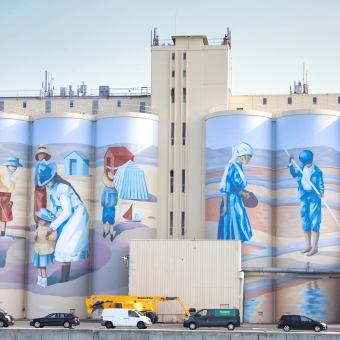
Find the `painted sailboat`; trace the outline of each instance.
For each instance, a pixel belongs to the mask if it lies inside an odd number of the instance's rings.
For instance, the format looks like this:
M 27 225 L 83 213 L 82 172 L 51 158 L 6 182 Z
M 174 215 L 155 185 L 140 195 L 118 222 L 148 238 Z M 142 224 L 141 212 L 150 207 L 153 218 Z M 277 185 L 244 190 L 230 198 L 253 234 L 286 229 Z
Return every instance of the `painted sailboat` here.
M 124 221 L 124 223 L 132 223 L 141 222 L 143 218 L 142 217 L 137 210 L 133 205 L 132 203 L 131 205 L 124 215 L 122 217 L 126 219 L 128 221 Z

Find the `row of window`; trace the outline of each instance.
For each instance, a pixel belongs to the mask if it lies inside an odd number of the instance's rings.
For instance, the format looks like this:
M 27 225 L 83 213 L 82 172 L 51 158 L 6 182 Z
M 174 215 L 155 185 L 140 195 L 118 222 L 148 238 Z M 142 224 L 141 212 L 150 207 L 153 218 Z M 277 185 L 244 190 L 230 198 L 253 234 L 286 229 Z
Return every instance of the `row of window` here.
M 170 193 L 173 193 L 174 191 L 174 170 L 170 170 Z M 182 173 L 182 179 L 181 190 L 183 194 L 185 191 L 185 171 L 183 168 Z
M 171 88 L 171 100 L 173 104 L 175 101 L 175 88 Z M 186 103 L 186 88 L 183 88 L 183 103 Z
M 186 60 L 186 54 L 184 51 L 183 56 L 183 60 Z M 175 53 L 172 53 L 172 60 L 175 60 Z
M 185 145 L 186 143 L 186 123 L 182 123 L 182 145 Z M 174 145 L 175 128 L 175 124 L 173 123 L 171 123 L 171 132 L 170 130 L 171 138 L 171 145 Z
M 288 97 L 287 99 L 287 103 L 288 105 L 292 105 L 293 103 L 292 97 Z M 317 104 L 318 102 L 318 98 L 316 97 L 312 97 L 312 102 L 313 104 Z M 262 100 L 262 104 L 265 105 L 267 105 L 267 98 L 263 98 Z M 338 104 L 340 104 L 340 96 L 338 96 Z
M 183 78 L 186 78 L 186 70 L 183 70 Z M 175 72 L 176 71 L 172 70 L 172 77 L 175 77 Z
M 181 212 L 181 235 L 184 236 L 185 232 L 185 212 Z M 173 212 L 170 212 L 170 221 L 169 226 L 170 224 L 170 228 L 169 232 L 172 237 L 173 233 Z

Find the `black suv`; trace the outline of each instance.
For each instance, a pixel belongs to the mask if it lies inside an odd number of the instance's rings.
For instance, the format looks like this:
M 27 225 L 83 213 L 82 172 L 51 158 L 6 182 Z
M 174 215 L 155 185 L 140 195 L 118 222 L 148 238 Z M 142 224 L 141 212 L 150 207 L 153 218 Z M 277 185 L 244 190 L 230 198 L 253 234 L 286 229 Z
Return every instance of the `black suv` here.
M 0 308 L 0 327 L 7 327 L 14 324 L 15 323 L 13 317 L 5 312 L 5 311 Z
M 38 318 L 37 318 L 30 320 L 30 326 L 34 326 L 36 328 L 42 328 L 45 326 L 62 326 L 65 328 L 72 328 L 72 325 L 76 325 L 75 326 L 80 324 L 79 318 L 75 315 L 72 313 L 52 313 L 44 317 Z
M 282 329 L 286 332 L 288 332 L 292 329 L 293 330 L 313 330 L 316 332 L 320 332 L 321 330 L 325 330 L 327 329 L 327 325 L 311 319 L 305 316 L 299 315 L 283 314 L 285 315 L 282 315 L 278 323 L 277 328 Z

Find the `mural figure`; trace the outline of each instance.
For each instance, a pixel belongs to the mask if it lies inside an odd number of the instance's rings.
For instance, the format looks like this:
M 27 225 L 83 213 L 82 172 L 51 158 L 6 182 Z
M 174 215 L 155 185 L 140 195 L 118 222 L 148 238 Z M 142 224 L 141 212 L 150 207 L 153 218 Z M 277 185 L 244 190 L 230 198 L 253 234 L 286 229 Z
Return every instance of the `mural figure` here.
M 13 202 L 12 200 L 11 202 L 12 194 L 15 198 L 16 180 L 14 173 L 18 167 L 23 167 L 19 162 L 19 158 L 15 157 L 9 157 L 6 162 L 1 165 L 6 166 L 6 169 L 0 171 L 0 209 L 1 231 L 1 236 L 6 236 L 6 227 L 8 222 L 13 220 L 12 210 Z
M 57 240 L 55 250 L 55 260 L 62 263 L 61 277 L 59 283 L 68 282 L 69 278 L 71 263 L 77 261 L 88 258 L 89 240 L 89 229 L 88 225 L 89 217 L 88 213 L 80 197 L 71 184 L 60 177 L 57 173 L 57 165 L 52 163 L 41 167 L 39 174 L 39 186 L 45 186 L 50 189 L 50 196 L 51 212 L 56 215 L 59 210 L 62 211 L 51 224 L 46 236 L 49 237 L 53 230 L 57 230 Z
M 34 205 L 34 220 L 36 224 L 37 229 L 38 228 L 39 222 L 38 216 L 36 214 L 37 211 L 40 211 L 41 208 L 46 208 L 47 204 L 47 198 L 46 187 L 44 186 L 39 186 L 38 183 L 38 177 L 41 165 L 45 165 L 45 166 L 49 164 L 47 161 L 51 158 L 51 156 L 48 152 L 45 145 L 44 144 L 40 144 L 36 153 L 35 158 L 37 162 L 36 166 L 35 167 L 35 176 Z
M 118 192 L 115 186 L 114 179 L 114 175 L 110 172 L 106 173 L 103 173 L 102 178 L 103 182 L 105 186 L 101 198 L 101 204 L 103 208 L 102 216 L 103 230 L 103 237 L 106 238 L 106 223 L 110 224 L 109 225 L 110 233 L 110 239 L 113 243 L 114 235 L 114 229 L 113 231 L 115 220 L 115 213 L 116 209 L 115 208 L 118 202 Z
M 306 240 L 306 246 L 300 253 L 307 253 L 306 256 L 312 256 L 318 252 L 318 244 L 320 233 L 320 226 L 322 218 L 321 213 L 321 198 L 324 194 L 324 188 L 323 173 L 317 166 L 313 164 L 313 153 L 309 150 L 304 150 L 300 153 L 299 158 L 303 165 L 301 167 L 303 174 L 298 170 L 293 167 L 292 160 L 294 157 L 290 154 L 288 167 L 292 176 L 297 179 L 299 196 L 301 202 L 300 207 L 302 229 Z M 310 182 L 312 182 L 320 194 L 318 195 L 313 189 Z M 313 247 L 311 242 L 313 234 Z
M 39 221 L 39 225 L 35 232 L 34 238 L 35 242 L 33 255 L 32 258 L 32 262 L 35 267 L 37 267 L 38 275 L 38 279 L 37 284 L 43 287 L 47 287 L 47 274 L 46 267 L 53 264 L 54 253 L 57 235 L 57 233 L 54 229 L 48 236 L 47 234 L 50 229 L 50 223 L 56 220 L 56 216 L 49 210 L 45 208 L 41 208 L 40 210 L 35 213 Z
M 244 190 L 247 184 L 246 177 L 242 166 L 248 164 L 253 155 L 253 149 L 248 143 L 241 142 L 233 146 L 232 151 L 232 158 L 227 165 L 220 184 L 220 191 L 222 194 L 222 200 L 220 208 L 220 217 L 218 225 L 218 232 L 217 239 L 240 240 L 243 242 L 250 240 L 252 236 L 252 231 L 249 219 L 241 195 L 246 199 L 250 199 L 250 193 L 245 191 Z

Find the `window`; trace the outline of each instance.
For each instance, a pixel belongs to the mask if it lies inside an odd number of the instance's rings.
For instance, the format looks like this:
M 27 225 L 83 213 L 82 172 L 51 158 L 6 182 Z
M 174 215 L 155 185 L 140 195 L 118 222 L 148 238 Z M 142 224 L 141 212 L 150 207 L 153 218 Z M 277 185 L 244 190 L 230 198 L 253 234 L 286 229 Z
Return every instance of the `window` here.
M 175 60 L 175 53 L 172 53 L 172 60 Z
M 186 78 L 186 70 L 183 70 L 183 78 Z
M 173 193 L 174 185 L 174 171 L 172 170 L 170 170 L 170 193 Z
M 98 114 L 98 100 L 93 100 L 92 103 L 92 114 L 94 115 Z
M 313 97 L 313 104 L 317 104 L 317 97 Z
M 46 100 L 45 103 L 45 113 L 51 113 L 51 100 Z
M 185 145 L 186 135 L 186 123 L 183 123 L 182 128 L 182 145 Z
M 176 71 L 172 70 L 172 77 L 175 77 L 175 72 Z
M 0 101 L 0 111 L 4 111 L 4 101 Z
M 25 101 L 23 101 L 22 106 L 25 110 L 27 107 L 27 102 Z
M 292 97 L 288 97 L 287 99 L 287 103 L 288 105 L 292 105 Z
M 170 235 L 173 235 L 173 212 L 170 212 Z
M 263 98 L 263 105 L 267 105 L 267 98 Z
M 121 108 L 121 100 L 117 100 L 117 104 L 116 102 L 117 108 Z
M 186 88 L 183 88 L 183 103 L 186 103 Z
M 183 53 L 183 60 L 186 60 L 186 53 Z
M 139 112 L 141 113 L 145 113 L 145 109 L 146 103 L 144 102 L 140 102 L 140 107 Z
M 237 110 L 243 110 L 243 108 L 237 108 Z
M 171 89 L 171 93 L 172 103 L 176 102 L 175 101 L 175 89 L 173 88 Z
M 340 104 L 340 97 L 338 97 L 338 104 Z
M 181 235 L 183 236 L 185 233 L 185 212 L 182 212 L 181 215 Z
M 128 310 L 128 316 L 131 317 L 138 317 L 138 316 L 134 311 L 130 310 Z
M 74 100 L 70 101 L 69 107 L 72 108 L 74 108 L 74 101 L 72 101 Z
M 185 191 L 185 171 L 183 168 L 182 173 L 182 193 L 186 192 Z
M 171 123 L 171 145 L 174 145 L 174 123 Z

